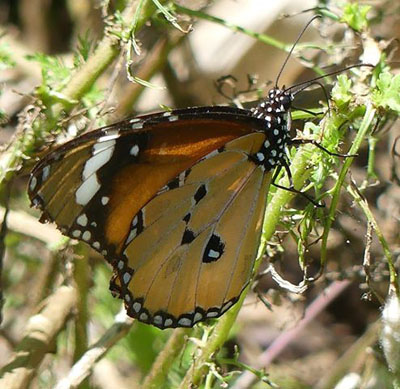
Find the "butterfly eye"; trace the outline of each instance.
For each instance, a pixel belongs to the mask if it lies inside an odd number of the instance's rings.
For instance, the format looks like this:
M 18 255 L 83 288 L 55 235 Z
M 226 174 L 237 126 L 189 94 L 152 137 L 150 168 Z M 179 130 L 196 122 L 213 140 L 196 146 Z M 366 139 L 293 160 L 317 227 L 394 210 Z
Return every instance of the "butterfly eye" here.
M 285 111 L 289 109 L 292 103 L 293 98 L 291 95 L 287 94 L 283 94 L 279 97 L 279 101 L 282 106 L 283 106 Z

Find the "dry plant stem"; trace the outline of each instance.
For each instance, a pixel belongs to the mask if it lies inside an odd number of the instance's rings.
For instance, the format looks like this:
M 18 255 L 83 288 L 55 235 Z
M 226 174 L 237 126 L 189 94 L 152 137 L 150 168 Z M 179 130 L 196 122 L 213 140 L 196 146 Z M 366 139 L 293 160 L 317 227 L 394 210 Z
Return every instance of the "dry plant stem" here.
M 345 178 L 352 163 L 354 157 L 347 157 L 341 170 L 333 191 L 331 204 L 328 217 L 324 227 L 321 246 L 321 257 L 320 261 L 322 269 L 325 265 L 327 260 L 327 246 L 328 236 L 334 220 L 339 200 L 341 189 L 344 183 Z M 373 122 L 376 112 L 371 103 L 368 103 L 360 128 L 348 153 L 348 154 L 353 155 L 357 154 L 358 151 L 368 132 Z
M 230 330 L 234 324 L 238 313 L 250 287 L 247 287 L 242 294 L 237 304 L 219 319 L 206 345 L 198 350 L 199 354 L 195 359 L 185 376 L 180 386 L 181 389 L 186 389 L 192 384 L 197 385 L 207 372 L 208 368 L 207 362 L 211 359 L 212 355 L 220 349 L 228 338 Z M 278 189 L 271 202 L 267 205 L 266 216 L 263 228 L 263 233 L 260 245 L 259 254 L 258 258 L 255 264 L 253 274 L 257 274 L 258 268 L 261 262 L 265 249 L 267 240 L 271 238 L 279 221 L 282 209 L 295 195 L 287 190 Z M 313 150 L 313 146 L 309 145 L 305 145 L 298 150 L 291 163 L 293 181 L 296 188 L 301 188 L 311 173 L 307 168 L 310 158 L 310 154 Z M 287 178 L 285 178 L 280 181 L 281 185 L 288 186 Z
M 176 42 L 171 43 L 168 38 L 162 37 L 157 43 L 148 55 L 144 59 L 144 63 L 140 68 L 136 76 L 148 82 L 159 70 L 163 68 L 167 60 L 170 50 L 180 41 L 176 38 Z M 140 95 L 144 88 L 142 85 L 138 84 L 129 83 L 122 91 L 121 99 L 112 116 L 112 121 L 116 121 L 129 115 L 132 114 L 132 108 Z
M 351 185 L 347 185 L 346 188 L 349 193 L 353 196 L 354 200 L 360 207 L 363 211 L 368 221 L 372 226 L 376 234 L 381 245 L 388 264 L 390 276 L 390 287 L 400 298 L 399 290 L 398 279 L 393 257 L 391 251 L 375 218 L 369 207 L 368 202 L 361 196 L 359 192 L 356 188 Z M 390 290 L 388 294 L 389 296 Z
M 182 351 L 182 349 L 186 342 L 187 337 L 190 333 L 192 329 L 178 328 L 173 331 L 164 348 L 157 358 L 154 362 L 150 371 L 143 382 L 142 389 L 155 389 L 164 387 L 172 365 Z
M 337 383 L 349 372 L 356 362 L 360 360 L 360 358 L 365 358 L 365 350 L 376 343 L 381 329 L 381 321 L 377 321 L 370 326 L 366 331 L 343 355 L 328 371 L 327 374 L 322 377 L 315 387 L 317 389 L 327 389 L 334 388 Z
M 90 268 L 88 258 L 88 248 L 82 245 L 78 245 L 80 249 L 76 250 L 77 258 L 75 258 L 74 263 L 73 276 L 75 285 L 78 293 L 77 310 L 75 319 L 74 338 L 75 336 L 73 361 L 76 362 L 84 353 L 88 347 L 88 336 L 87 332 L 89 315 L 88 310 L 88 297 L 90 274 Z
M 345 280 L 343 281 L 335 281 L 308 306 L 305 312 L 303 319 L 299 321 L 296 326 L 280 334 L 272 343 L 265 352 L 260 355 L 258 359 L 258 364 L 257 368 L 267 368 L 285 349 L 292 341 L 299 337 L 306 326 L 310 323 L 339 295 L 350 285 L 350 281 Z M 232 389 L 245 389 L 250 387 L 257 379 L 250 371 L 246 371 L 242 375 L 236 382 Z
M 128 333 L 132 325 L 133 321 L 123 312 L 121 320 L 117 319 L 114 323 L 101 338 L 101 339 L 88 349 L 79 360 L 75 364 L 70 371 L 67 377 L 61 380 L 55 387 L 55 389 L 64 389 L 75 388 L 79 385 L 88 377 L 97 361 L 104 357 L 108 350 L 112 348 L 116 343 Z
M 14 389 L 23 388 L 27 388 L 32 379 L 36 373 L 36 371 L 46 354 L 54 349 L 54 342 L 59 332 L 65 328 L 66 321 L 74 308 L 76 304 L 76 291 L 72 287 L 62 286 L 56 290 L 54 294 L 49 297 L 40 313 L 30 318 L 27 325 L 26 332 L 10 362 L 5 365 L 0 371 L 0 388 Z
M 53 243 L 59 241 L 63 238 L 61 234 L 53 225 L 47 224 L 40 224 L 37 219 L 37 218 L 30 215 L 21 211 L 16 211 L 10 210 L 8 216 L 7 221 L 9 230 L 11 230 L 39 240 L 47 244 L 55 244 Z M 0 220 L 4 217 L 5 208 L 0 207 Z

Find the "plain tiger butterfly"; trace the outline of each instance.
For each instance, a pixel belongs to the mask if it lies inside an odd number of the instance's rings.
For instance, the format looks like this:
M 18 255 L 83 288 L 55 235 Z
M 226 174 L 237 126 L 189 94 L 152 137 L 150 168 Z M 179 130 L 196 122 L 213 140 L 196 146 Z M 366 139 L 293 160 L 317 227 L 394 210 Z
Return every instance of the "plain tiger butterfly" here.
M 42 210 L 41 222 L 54 221 L 63 234 L 85 242 L 104 256 L 115 270 L 110 284 L 111 292 L 123 300 L 129 316 L 161 328 L 192 327 L 195 323 L 220 316 L 236 303 L 250 280 L 260 238 L 266 205 L 266 199 L 274 168 L 287 165 L 286 147 L 289 143 L 290 111 L 294 95 L 291 88 L 281 89 L 276 85 L 256 108 L 250 110 L 216 106 L 190 108 L 152 114 L 125 120 L 82 135 L 60 146 L 39 161 L 31 173 L 28 190 L 32 205 Z

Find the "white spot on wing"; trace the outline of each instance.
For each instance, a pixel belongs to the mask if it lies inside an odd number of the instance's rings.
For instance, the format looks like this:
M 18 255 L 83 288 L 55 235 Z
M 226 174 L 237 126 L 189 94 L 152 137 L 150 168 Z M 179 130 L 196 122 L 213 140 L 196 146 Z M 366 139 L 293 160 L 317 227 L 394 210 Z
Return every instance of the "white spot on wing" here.
M 167 318 L 164 323 L 164 326 L 167 327 L 171 326 L 173 323 L 172 319 L 168 318 Z
M 83 240 L 88 241 L 91 239 L 91 232 L 87 230 L 83 233 L 82 238 Z
M 35 189 L 35 188 L 37 184 L 37 178 L 34 176 L 32 176 L 30 182 L 29 187 L 31 192 L 32 191 Z
M 142 129 L 143 127 L 143 122 L 139 121 L 137 122 L 132 124 L 131 128 L 134 129 Z
M 130 274 L 126 272 L 123 276 L 123 282 L 126 284 L 128 284 L 131 279 L 131 275 Z
M 144 321 L 148 320 L 148 315 L 144 312 L 142 312 L 139 317 L 140 320 Z
M 134 156 L 136 157 L 139 153 L 139 147 L 138 145 L 134 145 L 130 150 L 130 155 Z
M 136 237 L 137 233 L 137 229 L 135 228 L 130 231 L 129 235 L 126 240 L 125 245 L 127 245 Z
M 212 249 L 210 249 L 208 253 L 208 255 L 211 259 L 212 258 L 218 259 L 220 257 L 220 253 L 219 252 Z
M 115 140 L 109 140 L 101 143 L 97 142 L 93 147 L 93 156 L 86 161 L 82 175 L 84 181 L 94 174 L 104 165 L 110 160 L 114 151 L 115 145 Z
M 97 179 L 97 175 L 92 175 L 82 183 L 75 193 L 75 199 L 77 204 L 85 206 L 94 196 L 100 188 L 100 185 Z
M 233 304 L 233 302 L 231 301 L 229 301 L 222 307 L 221 312 L 224 312 L 228 310 Z
M 190 326 L 192 325 L 192 321 L 188 318 L 184 317 L 180 319 L 179 318 L 178 324 L 182 325 L 183 326 Z
M 209 318 L 212 318 L 218 316 L 218 312 L 214 311 L 209 311 L 211 312 L 208 312 L 206 316 Z
M 119 138 L 119 132 L 118 132 L 114 134 L 103 135 L 105 136 L 100 137 L 97 141 L 98 142 L 105 142 Z
M 88 218 L 87 218 L 86 214 L 83 214 L 79 216 L 76 220 L 77 224 L 82 226 L 86 226 L 88 222 Z
M 108 201 L 109 203 L 110 198 L 106 196 L 104 196 L 101 198 L 101 202 L 103 206 L 107 205 Z
M 198 321 L 202 320 L 203 316 L 201 313 L 197 312 L 196 313 L 194 316 L 193 322 L 194 320 L 194 322 L 198 322 Z
M 49 176 L 50 172 L 50 166 L 48 165 L 43 169 L 42 180 L 43 182 L 46 181 Z
M 75 230 L 72 232 L 72 236 L 75 238 L 79 238 L 81 235 L 81 231 L 79 230 Z

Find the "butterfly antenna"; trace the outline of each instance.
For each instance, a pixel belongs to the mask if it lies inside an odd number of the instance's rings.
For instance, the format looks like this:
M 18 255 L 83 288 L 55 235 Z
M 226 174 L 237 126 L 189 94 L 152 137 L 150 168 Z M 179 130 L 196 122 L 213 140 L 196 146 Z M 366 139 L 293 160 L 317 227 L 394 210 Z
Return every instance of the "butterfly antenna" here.
M 294 43 L 291 48 L 286 58 L 283 63 L 279 72 L 276 79 L 275 85 L 276 89 L 278 86 L 279 80 L 285 67 L 286 67 L 287 63 L 291 56 L 294 50 L 294 49 L 300 40 L 311 23 L 315 20 L 319 18 L 323 18 L 319 15 L 316 15 L 306 24 Z
M 354 64 L 335 71 L 333 71 L 324 75 L 316 77 L 310 80 L 304 81 L 297 84 L 295 84 L 285 89 L 285 92 L 287 92 L 299 87 L 301 87 L 300 88 L 292 93 L 295 95 L 308 87 L 312 84 L 319 80 L 323 79 L 330 76 L 336 75 L 351 69 L 354 68 L 365 67 L 369 67 L 373 68 L 376 66 L 372 64 L 368 64 L 360 63 L 358 64 Z

